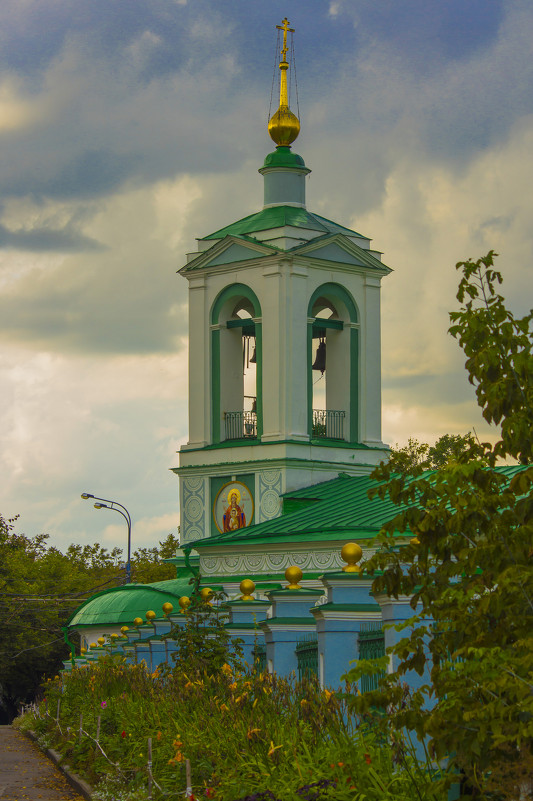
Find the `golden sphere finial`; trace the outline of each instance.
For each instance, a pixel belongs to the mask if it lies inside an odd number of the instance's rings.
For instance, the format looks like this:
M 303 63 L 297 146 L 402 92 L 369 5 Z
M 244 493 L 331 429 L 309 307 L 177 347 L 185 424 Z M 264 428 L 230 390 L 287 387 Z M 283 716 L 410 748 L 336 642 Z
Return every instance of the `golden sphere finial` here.
M 162 606 L 162 610 L 165 616 L 167 616 L 171 614 L 173 610 L 173 604 L 169 602 L 165 602 Z
M 255 584 L 252 580 L 248 579 L 243 579 L 240 584 L 240 590 L 242 594 L 240 600 L 245 601 L 253 601 L 254 599 L 252 595 L 255 589 Z
M 87 650 L 85 647 L 81 647 L 80 649 L 80 653 L 83 657 L 84 654 L 86 654 Z
M 281 106 L 274 114 L 269 121 L 268 126 L 268 133 L 277 146 L 290 146 L 298 136 L 300 131 L 300 124 L 296 115 L 292 112 L 288 106 Z
M 341 557 L 347 564 L 342 568 L 343 572 L 356 573 L 362 572 L 361 567 L 357 563 L 361 558 L 363 553 L 361 547 L 356 543 L 351 542 L 344 545 L 341 550 Z
M 152 610 L 148 610 L 150 611 L 147 611 L 145 616 L 147 621 L 150 622 L 156 618 L 156 612 Z
M 100 637 L 97 639 L 97 643 L 101 646 L 103 646 L 105 643 L 105 639 L 104 637 Z
M 133 625 L 137 628 L 142 625 L 143 625 L 143 619 L 139 617 L 136 617 L 133 622 Z
M 112 633 L 110 636 L 110 637 L 113 642 L 114 643 L 119 636 L 117 633 Z
M 127 626 L 122 626 L 120 630 L 123 636 L 125 636 L 127 631 L 129 631 L 129 627 Z
M 90 649 L 97 648 L 97 643 L 94 643 L 94 642 L 90 644 Z
M 210 600 L 213 596 L 213 590 L 210 588 L 206 587 L 201 589 L 200 594 L 201 597 L 204 602 L 209 604 Z
M 302 579 L 303 573 L 301 569 L 297 566 L 289 566 L 285 571 L 285 578 L 289 583 L 286 589 L 295 590 L 302 589 L 298 582 Z
M 191 603 L 190 598 L 187 596 L 181 596 L 179 599 L 178 603 L 181 608 L 181 612 L 182 614 L 186 612 Z

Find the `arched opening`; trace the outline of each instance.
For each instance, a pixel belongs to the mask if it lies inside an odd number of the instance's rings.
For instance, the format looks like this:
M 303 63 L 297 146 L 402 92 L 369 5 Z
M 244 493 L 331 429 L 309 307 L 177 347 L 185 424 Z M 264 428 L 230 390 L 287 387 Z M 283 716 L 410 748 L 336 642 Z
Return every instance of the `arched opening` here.
M 331 283 L 318 287 L 309 301 L 308 316 L 309 321 L 308 336 L 308 398 L 309 432 L 312 439 L 340 440 L 354 442 L 358 441 L 358 373 L 359 369 L 358 346 L 358 318 L 355 303 L 347 291 L 339 285 Z
M 262 430 L 262 413 L 261 370 L 262 361 L 261 342 L 261 310 L 256 295 L 243 284 L 235 284 L 225 289 L 216 299 L 212 312 L 212 409 L 213 442 L 258 439 Z

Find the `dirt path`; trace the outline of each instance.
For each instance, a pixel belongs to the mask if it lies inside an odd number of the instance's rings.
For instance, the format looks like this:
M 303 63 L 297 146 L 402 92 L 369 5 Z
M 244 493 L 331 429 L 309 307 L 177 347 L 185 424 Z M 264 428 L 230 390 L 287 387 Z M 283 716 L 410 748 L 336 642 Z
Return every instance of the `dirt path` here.
M 10 726 L 0 726 L 0 801 L 7 801 L 57 801 L 85 801 L 71 786 L 62 774 L 38 748 L 23 735 Z

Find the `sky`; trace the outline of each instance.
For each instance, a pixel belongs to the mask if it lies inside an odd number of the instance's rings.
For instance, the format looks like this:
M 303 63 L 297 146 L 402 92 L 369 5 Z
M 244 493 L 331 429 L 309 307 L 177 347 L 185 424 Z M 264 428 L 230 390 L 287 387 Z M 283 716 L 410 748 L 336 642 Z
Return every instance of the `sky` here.
M 262 179 L 256 172 L 273 146 L 266 132 L 278 25 L 286 15 L 294 28 L 301 134 L 294 147 L 313 171 L 307 185 L 307 208 L 369 237 L 394 272 L 382 282 L 383 440 L 403 445 L 410 436 L 431 442 L 444 433 L 487 433 L 465 374 L 463 354 L 447 332 L 458 280 L 455 263 L 496 249 L 504 278 L 503 295 L 517 316 L 530 308 L 533 199 L 533 4 L 526 0 L 204 0 L 1 0 L 0 15 L 0 510 L 5 518 L 21 515 L 16 527 L 30 536 L 47 532 L 51 544 L 64 550 L 70 542 L 125 545 L 125 526 L 121 517 L 80 499 L 81 491 L 122 502 L 133 516 L 133 547 L 155 545 L 178 527 L 177 449 L 187 440 L 187 282 L 176 274 L 198 238 L 262 208 Z

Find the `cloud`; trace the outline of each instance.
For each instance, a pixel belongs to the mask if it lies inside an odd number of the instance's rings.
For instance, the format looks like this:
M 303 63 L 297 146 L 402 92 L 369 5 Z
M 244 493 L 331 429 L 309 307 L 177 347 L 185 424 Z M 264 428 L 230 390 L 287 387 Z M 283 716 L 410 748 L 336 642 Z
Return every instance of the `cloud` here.
M 42 252 L 50 251 L 61 252 L 78 252 L 103 250 L 104 248 L 99 242 L 72 229 L 54 230 L 43 228 L 35 228 L 28 230 L 21 229 L 13 231 L 0 224 L 0 248 Z
M 184 261 L 183 252 L 189 249 L 187 224 L 191 206 L 202 192 L 200 186 L 190 178 L 171 183 L 161 182 L 148 191 L 133 191 L 109 198 L 105 204 L 91 207 L 91 216 L 80 211 L 84 232 L 66 238 L 65 249 L 74 250 L 73 244 L 78 244 L 78 253 L 47 264 L 27 267 L 5 286 L 0 298 L 0 338 L 6 341 L 32 342 L 36 347 L 64 352 L 146 353 L 156 351 L 175 351 L 181 347 L 180 338 L 186 334 L 187 314 L 186 283 L 175 272 Z M 44 233 L 38 228 L 18 236 L 21 247 L 25 242 L 33 245 L 40 236 L 49 249 L 58 242 L 54 232 Z M 12 224 L 31 212 L 31 208 L 19 203 L 10 216 Z M 60 209 L 55 216 L 62 218 Z

